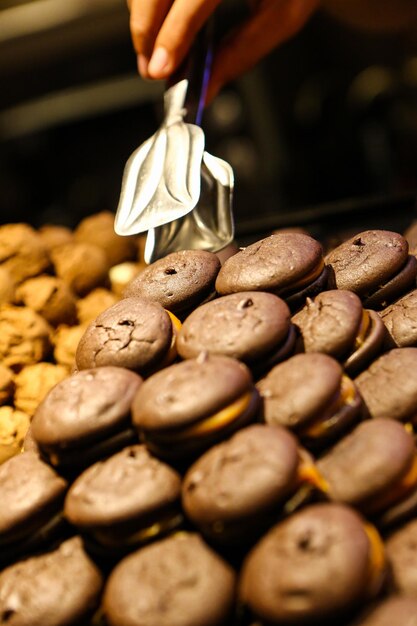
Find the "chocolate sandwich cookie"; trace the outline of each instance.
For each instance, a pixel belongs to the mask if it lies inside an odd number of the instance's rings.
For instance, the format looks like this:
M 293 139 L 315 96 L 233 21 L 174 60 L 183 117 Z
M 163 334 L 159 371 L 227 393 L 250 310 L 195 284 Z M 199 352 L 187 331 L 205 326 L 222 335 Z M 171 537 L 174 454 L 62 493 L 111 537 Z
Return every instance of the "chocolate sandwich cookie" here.
M 319 242 L 307 235 L 290 232 L 272 235 L 253 244 L 240 251 L 225 262 L 218 275 L 216 282 L 216 290 L 222 295 L 243 291 L 267 291 L 279 296 L 285 300 L 292 309 L 296 308 L 304 303 L 306 297 L 314 295 L 325 289 L 327 285 L 329 270 L 324 264 L 322 248 Z
M 309 497 L 314 489 L 321 489 L 324 485 L 309 455 L 300 449 L 294 436 L 282 427 L 256 424 L 243 429 L 228 440 L 211 448 L 194 463 L 185 475 L 182 490 L 182 499 L 184 511 L 191 521 L 210 539 L 227 544 L 247 544 L 282 516 L 290 513 Z
M 202 250 L 183 250 L 170 254 L 146 267 L 139 275 L 130 282 L 124 293 L 124 297 L 141 297 L 158 302 L 165 308 L 183 318 L 195 307 L 203 302 L 213 298 L 216 294 L 214 286 L 217 275 L 220 269 L 220 261 L 214 253 Z
M 348 374 L 355 374 L 366 366 L 381 350 L 385 335 L 385 328 L 378 314 L 373 311 L 363 309 L 360 298 L 352 292 L 344 290 L 329 290 L 318 295 L 313 299 L 307 299 L 306 305 L 291 319 L 296 327 L 299 335 L 297 342 L 298 349 L 307 352 L 320 352 L 332 356 L 340 361 Z
M 62 523 L 61 511 L 67 486 L 66 481 L 56 474 L 54 470 L 42 461 L 35 452 L 25 452 L 8 460 L 0 465 L 0 562 L 6 562 L 15 559 L 20 555 L 28 552 L 48 540 Z
M 182 459 L 198 452 L 223 439 L 252 421 L 258 408 L 259 396 L 253 384 L 250 372 L 245 365 L 231 358 L 220 356 L 211 356 L 203 353 L 196 359 L 191 359 L 171 366 L 155 374 L 146 380 L 136 394 L 132 408 L 133 422 L 146 445 L 158 456 L 174 459 Z
M 136 392 L 140 387 L 142 380 L 137 374 L 125 369 L 111 366 L 81 371 L 58 384 L 50 391 L 36 411 L 31 424 L 32 433 L 36 443 L 52 465 L 58 467 L 63 471 L 80 469 L 103 457 L 108 456 L 136 440 L 131 424 L 131 406 Z
M 410 515 L 417 507 L 417 457 L 412 434 L 398 421 L 387 419 L 374 419 L 363 422 L 318 461 L 317 466 L 327 485 L 327 494 L 330 499 L 354 506 L 367 516 L 374 519 L 383 527 L 398 521 L 406 515 Z
M 413 290 L 380 312 L 380 316 L 386 328 L 385 346 L 388 348 L 399 347 L 408 347 L 417 346 L 417 290 Z
M 114 366 L 123 367 L 137 372 L 143 375 L 148 374 L 171 363 L 176 358 L 175 340 L 180 324 L 173 314 L 166 312 L 160 304 L 141 298 L 125 298 L 109 308 L 99 315 L 94 321 L 90 323 L 80 340 L 76 353 L 76 365 L 79 370 L 103 366 Z
M 338 624 L 338 620 L 354 607 L 375 596 L 380 590 L 385 577 L 385 559 L 383 543 L 374 527 L 365 522 L 354 510 L 341 505 L 329 504 L 316 504 L 305 508 L 272 528 L 250 552 L 243 565 L 239 587 L 240 600 L 248 607 L 257 618 L 271 626 L 277 624 L 321 624 L 331 618 L 331 624 Z
M 306 447 L 316 449 L 324 446 L 333 441 L 341 434 L 362 418 L 362 399 L 353 381 L 343 373 L 341 365 L 330 356 L 318 353 L 297 354 L 284 362 L 275 366 L 257 385 L 262 400 L 260 412 L 261 416 L 268 424 L 284 426 L 294 431 Z
M 182 358 L 193 358 L 205 351 L 211 354 L 218 354 L 236 358 L 244 362 L 257 372 L 266 371 L 276 363 L 288 357 L 292 352 L 295 341 L 295 331 L 290 321 L 290 312 L 287 305 L 281 298 L 269 293 L 252 291 L 233 294 L 216 299 L 195 309 L 185 321 L 178 336 L 178 352 Z
M 127 448 L 104 461 L 96 463 L 79 476 L 70 488 L 65 501 L 64 513 L 67 519 L 83 533 L 91 545 L 99 546 L 99 553 L 130 551 L 178 527 L 182 521 L 180 506 L 181 478 L 173 469 L 150 455 L 145 446 L 136 445 Z
M 235 584 L 235 574 L 231 567 L 206 545 L 197 534 L 180 532 L 146 547 L 123 559 L 111 573 L 104 592 L 104 610 L 109 626 L 225 626 L 230 624 L 234 604 Z
M 352 626 L 417 626 L 417 599 L 398 596 L 393 596 L 385 599 L 364 612 L 362 617 L 352 622 Z
M 85 552 L 79 537 L 74 537 L 65 541 L 57 548 L 40 555 L 15 563 L 0 573 L 0 626 L 77 626 L 86 625 L 99 604 L 101 591 L 103 586 L 103 577 L 101 573 Z
M 417 377 L 409 374 L 416 371 L 417 365 L 417 348 L 409 347 L 394 349 L 381 356 L 366 370 L 361 373 L 355 380 L 370 416 L 388 418 L 415 423 L 417 410 Z
M 385 543 L 387 555 L 390 566 L 390 577 L 391 589 L 396 593 L 412 597 L 417 599 L 417 545 L 416 541 L 417 531 L 417 520 L 413 519 L 390 535 Z
M 377 309 L 382 308 L 406 292 L 415 282 L 417 271 L 417 262 L 414 256 L 408 254 L 408 244 L 404 237 L 397 233 L 383 230 L 368 230 L 358 234 L 334 249 L 326 258 L 326 263 L 331 266 L 337 288 L 349 290 L 355 292 L 361 299 L 366 308 Z

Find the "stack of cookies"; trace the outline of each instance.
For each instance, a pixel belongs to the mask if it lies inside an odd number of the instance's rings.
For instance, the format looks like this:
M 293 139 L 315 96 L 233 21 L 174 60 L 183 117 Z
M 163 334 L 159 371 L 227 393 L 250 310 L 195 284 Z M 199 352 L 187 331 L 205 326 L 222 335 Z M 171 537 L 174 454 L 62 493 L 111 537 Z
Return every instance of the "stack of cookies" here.
M 0 227 L 0 268 L 14 277 L 9 301 L 0 312 L 9 333 L 0 345 L 5 365 L 1 390 L 7 402 L 18 377 L 29 376 L 20 356 L 31 359 L 25 366 L 47 365 L 51 324 L 61 330 L 79 327 L 79 340 L 62 376 L 43 392 L 41 403 L 27 402 L 19 437 L 26 432 L 22 454 L 16 444 L 0 467 L 0 626 L 283 626 L 292 624 L 354 626 L 417 625 L 417 461 L 414 431 L 417 411 L 417 262 L 402 234 L 376 229 L 359 233 L 324 256 L 322 245 L 304 232 L 278 232 L 237 252 L 221 264 L 217 255 L 204 251 L 176 251 L 144 269 L 132 264 L 133 253 L 119 248 L 109 234 L 107 213 L 84 221 L 74 234 L 58 228 L 30 234 L 39 243 L 31 274 L 14 278 L 31 264 L 11 251 L 2 255 Z M 134 271 L 127 285 L 108 290 L 110 267 Z M 86 302 L 97 287 L 106 289 L 90 318 Z M 13 335 L 14 310 L 28 332 Z

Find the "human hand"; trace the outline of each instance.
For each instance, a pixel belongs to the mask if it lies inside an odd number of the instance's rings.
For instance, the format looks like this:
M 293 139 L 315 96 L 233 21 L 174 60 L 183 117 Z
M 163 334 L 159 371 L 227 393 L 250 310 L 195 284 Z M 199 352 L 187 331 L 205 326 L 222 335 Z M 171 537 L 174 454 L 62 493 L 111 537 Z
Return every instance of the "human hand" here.
M 197 33 L 222 0 L 127 0 L 131 11 L 130 25 L 133 42 L 138 56 L 138 66 L 140 74 L 145 78 L 166 79 L 176 70 L 190 48 Z M 248 0 L 251 8 L 251 16 L 231 33 L 227 37 L 220 45 L 215 55 L 207 98 L 209 102 L 224 84 L 232 80 L 251 68 L 277 46 L 298 32 L 318 6 L 321 0 Z

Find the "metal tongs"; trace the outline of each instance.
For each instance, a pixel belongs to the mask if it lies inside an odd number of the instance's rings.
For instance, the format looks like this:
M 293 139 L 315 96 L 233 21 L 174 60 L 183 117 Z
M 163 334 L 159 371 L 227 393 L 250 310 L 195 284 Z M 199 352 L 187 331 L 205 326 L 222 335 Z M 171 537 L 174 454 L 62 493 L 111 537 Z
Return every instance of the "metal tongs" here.
M 131 155 L 126 164 L 123 176 L 121 194 L 115 220 L 115 232 L 120 235 L 130 235 L 148 231 L 145 249 L 145 262 L 150 263 L 178 249 L 202 249 L 216 252 L 232 241 L 234 233 L 232 212 L 233 170 L 227 162 L 206 152 L 204 135 L 201 124 L 212 59 L 211 35 L 212 23 L 201 31 L 185 64 L 172 80 L 164 96 L 164 118 L 160 129 Z

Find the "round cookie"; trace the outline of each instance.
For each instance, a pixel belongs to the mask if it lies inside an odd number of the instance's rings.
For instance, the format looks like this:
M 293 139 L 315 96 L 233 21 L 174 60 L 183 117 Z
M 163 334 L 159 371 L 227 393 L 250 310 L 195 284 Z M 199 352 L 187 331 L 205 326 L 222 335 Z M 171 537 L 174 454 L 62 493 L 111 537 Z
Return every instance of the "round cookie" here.
M 101 590 L 103 586 L 103 577 L 101 573 L 85 552 L 79 537 L 74 537 L 62 543 L 56 549 L 14 564 L 0 573 L 0 623 L 21 626 L 32 626 L 36 625 L 51 626 L 80 626 L 94 611 L 99 604 Z
M 271 292 L 285 299 L 291 308 L 303 304 L 307 296 L 316 294 L 326 288 L 328 277 L 328 271 L 324 264 L 321 245 L 317 241 L 305 234 L 289 232 L 272 235 L 254 243 L 234 255 L 223 264 L 216 281 L 216 290 L 222 295 L 243 291 L 250 291 L 255 290 Z
M 387 330 L 385 344 L 387 348 L 400 347 L 408 347 L 417 346 L 417 290 L 413 290 L 380 312 L 380 316 Z
M 408 254 L 408 245 L 406 240 L 398 233 L 382 230 L 367 230 L 356 235 L 333 250 L 326 258 L 326 263 L 331 266 L 337 289 L 346 289 L 352 291 L 360 296 L 366 308 L 382 308 L 397 298 L 414 283 L 417 272 L 417 262 L 415 258 Z
M 17 558 L 21 554 L 35 547 L 41 542 L 45 542 L 61 519 L 60 513 L 64 498 L 67 485 L 66 481 L 58 475 L 33 452 L 25 452 L 11 458 L 0 465 L 0 499 L 2 504 L 0 512 L 0 560 L 3 561 Z
M 291 319 L 299 333 L 297 344 L 298 349 L 307 352 L 319 352 L 330 355 L 341 361 L 346 372 L 351 375 L 363 369 L 375 356 L 381 350 L 385 335 L 385 329 L 378 314 L 373 311 L 364 310 L 360 298 L 352 292 L 344 290 L 329 290 L 318 295 L 313 299 L 307 299 L 306 305 Z
M 233 294 L 216 299 L 195 309 L 184 322 L 178 338 L 178 352 L 183 359 L 196 358 L 201 352 L 229 356 L 240 360 L 258 370 L 266 370 L 277 362 L 287 357 L 294 347 L 295 333 L 290 321 L 290 312 L 285 302 L 271 293 L 251 291 Z
M 49 224 L 45 224 L 38 229 L 38 233 L 42 241 L 48 252 L 54 248 L 61 246 L 65 244 L 73 241 L 73 233 L 70 228 L 61 225 Z
M 201 354 L 197 359 L 192 359 L 173 365 L 158 372 L 146 380 L 136 395 L 132 406 L 133 422 L 139 432 L 142 439 L 151 450 L 160 456 L 176 459 L 201 451 L 247 424 L 254 418 L 258 407 L 258 395 L 254 387 L 250 373 L 245 365 L 228 357 Z
M 30 417 L 25 413 L 10 406 L 2 406 L 0 409 L 0 464 L 21 452 L 24 444 L 24 440 L 30 424 Z
M 76 306 L 78 318 L 81 324 L 87 324 L 91 322 L 106 309 L 114 305 L 119 299 L 109 290 L 102 288 L 96 288 L 83 298 L 77 301 Z
M 164 364 L 174 340 L 173 324 L 169 315 L 159 304 L 140 298 L 126 298 L 117 303 L 99 315 L 87 328 L 79 343 L 76 353 L 76 364 L 79 369 L 83 369 L 109 365 L 123 367 L 133 370 L 141 374 L 148 374 Z
M 68 369 L 64 366 L 46 362 L 42 362 L 24 367 L 15 377 L 15 383 L 14 404 L 16 408 L 32 416 L 40 403 L 51 389 L 58 383 L 65 379 L 68 375 Z
M 357 386 L 366 406 L 367 410 L 372 417 L 380 417 L 413 422 L 417 411 L 417 378 L 409 373 L 417 370 L 417 348 L 410 347 L 394 349 L 381 356 L 366 370 L 361 373 L 355 380 Z
M 134 437 L 130 420 L 131 406 L 136 392 L 143 381 L 137 374 L 126 369 L 114 367 L 102 367 L 100 368 L 81 371 L 57 384 L 48 394 L 38 408 L 32 420 L 31 429 L 36 443 L 54 466 L 64 467 L 82 467 L 112 453 L 130 443 Z
M 178 527 L 182 520 L 180 508 L 181 478 L 173 469 L 150 455 L 145 446 L 136 445 L 124 449 L 106 460 L 98 462 L 83 472 L 75 481 L 68 492 L 65 502 L 64 513 L 67 519 L 89 538 L 107 551 L 133 549 Z
M 341 365 L 330 356 L 318 353 L 297 354 L 284 362 L 275 366 L 266 377 L 256 384 L 262 400 L 260 412 L 262 418 L 270 425 L 281 425 L 295 431 L 305 447 L 320 447 L 332 441 L 362 417 L 362 401 L 353 381 L 344 374 Z
M 417 532 L 417 520 L 413 519 L 390 535 L 385 543 L 387 555 L 390 565 L 390 570 L 391 574 L 390 578 L 392 590 L 397 593 L 417 599 L 417 547 L 415 539 Z
M 417 490 L 417 460 L 413 437 L 401 423 L 388 419 L 376 419 L 366 421 L 356 427 L 350 434 L 346 436 L 318 461 L 317 466 L 327 485 L 327 494 L 330 499 L 354 506 L 368 516 L 384 521 L 383 513 L 400 502 L 409 499 Z
M 142 297 L 159 303 L 165 308 L 183 317 L 195 307 L 205 301 L 215 296 L 215 281 L 220 268 L 220 261 L 214 253 L 202 250 L 182 250 L 170 254 L 146 267 L 140 274 L 129 283 L 124 293 L 124 297 Z
M 85 332 L 87 327 L 85 324 L 82 324 L 68 327 L 64 325 L 59 327 L 54 333 L 52 337 L 53 346 L 54 346 L 53 352 L 55 363 L 65 366 L 69 369 L 74 368 L 77 348 L 80 341 Z
M 140 550 L 122 560 L 112 572 L 106 586 L 104 596 L 104 612 L 110 626 L 206 626 L 226 626 L 230 621 L 234 601 L 235 583 L 235 575 L 231 567 L 207 546 L 196 533 L 177 533 Z M 131 593 L 134 588 L 140 588 L 140 593 Z
M 305 508 L 273 527 L 250 552 L 244 563 L 241 573 L 239 595 L 243 604 L 249 607 L 255 616 L 269 624 L 320 623 L 331 616 L 335 620 L 355 606 L 376 595 L 382 586 L 385 572 L 385 562 L 383 544 L 375 529 L 367 524 L 354 510 L 340 505 L 328 504 L 317 504 Z
M 228 440 L 209 449 L 190 467 L 185 476 L 182 488 L 182 502 L 185 513 L 200 530 L 211 539 L 230 545 L 240 543 L 246 544 L 276 521 L 280 515 L 291 512 L 291 497 L 302 487 L 307 485 L 307 476 L 319 483 L 313 463 L 302 456 L 296 440 L 289 431 L 281 427 L 256 424 L 240 430 Z
M 73 324 L 76 320 L 76 301 L 74 295 L 68 286 L 62 279 L 52 276 L 42 275 L 27 280 L 20 285 L 16 291 L 16 302 L 21 303 L 31 308 L 38 313 L 52 325 L 56 326 L 60 324 Z
M 45 359 L 49 354 L 51 347 L 50 336 L 52 331 L 48 323 L 39 315 L 31 309 L 27 307 L 18 307 L 7 305 L 0 307 L 0 357 L 2 364 L 10 368 L 15 371 L 19 371 L 24 366 L 39 362 Z
M 115 215 L 109 211 L 104 211 L 84 218 L 78 225 L 74 231 L 74 237 L 77 242 L 93 244 L 101 248 L 105 253 L 109 267 L 123 262 L 135 259 L 137 253 L 136 238 L 133 236 L 120 236 L 116 234 L 114 227 Z
M 75 243 L 69 243 L 53 249 L 50 253 L 56 275 L 65 281 L 73 291 L 80 296 L 84 296 L 95 288 L 101 286 L 105 285 L 108 279 L 108 264 L 105 252 L 97 246 L 90 244 L 73 242 Z
M 44 271 L 49 267 L 50 263 L 46 248 L 41 238 L 35 230 L 27 224 L 21 223 L 7 224 L 0 226 L 0 265 L 7 270 L 14 283 L 19 283 L 29 277 L 38 275 Z

